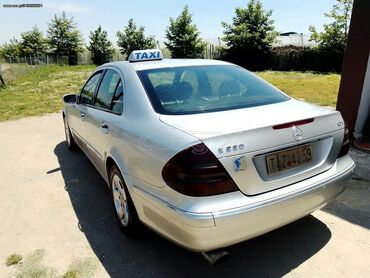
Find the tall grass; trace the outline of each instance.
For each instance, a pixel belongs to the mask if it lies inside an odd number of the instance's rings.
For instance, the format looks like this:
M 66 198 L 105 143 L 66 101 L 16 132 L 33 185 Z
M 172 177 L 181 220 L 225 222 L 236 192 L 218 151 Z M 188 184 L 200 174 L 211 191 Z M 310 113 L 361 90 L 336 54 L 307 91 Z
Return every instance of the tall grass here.
M 28 69 L 22 69 L 23 65 L 20 65 L 19 70 L 13 72 L 13 76 L 9 77 L 9 84 L 4 88 L 0 88 L 0 121 L 15 119 L 27 116 L 36 115 L 59 111 L 63 108 L 63 103 L 61 99 L 64 94 L 71 93 L 77 93 L 90 73 L 94 70 L 95 66 L 91 65 L 75 66 L 61 66 L 57 65 L 39 66 L 34 67 L 26 66 Z M 266 71 L 257 73 L 257 74 L 291 96 L 300 99 L 320 105 L 327 106 L 335 106 L 340 79 L 340 75 L 336 74 L 324 74 L 293 72 L 284 72 Z
M 292 72 L 270 71 L 256 73 L 261 77 L 289 95 L 295 98 L 323 106 L 336 106 L 340 80 L 340 74 L 320 74 L 309 72 Z
M 5 85 L 9 85 L 13 83 L 16 80 L 25 75 L 29 72 L 36 69 L 39 66 L 33 66 L 25 64 L 15 64 L 1 63 L 0 65 L 1 69 L 0 73 L 1 73 L 3 80 L 4 78 Z
M 47 66 L 41 66 L 33 68 L 26 73 L 18 76 L 4 88 L 0 89 L 0 121 L 20 118 L 25 116 L 38 115 L 57 111 L 62 109 L 63 104 L 61 99 L 64 94 L 78 92 L 86 79 L 95 67 L 91 65 L 77 66 L 66 66 L 51 65 Z

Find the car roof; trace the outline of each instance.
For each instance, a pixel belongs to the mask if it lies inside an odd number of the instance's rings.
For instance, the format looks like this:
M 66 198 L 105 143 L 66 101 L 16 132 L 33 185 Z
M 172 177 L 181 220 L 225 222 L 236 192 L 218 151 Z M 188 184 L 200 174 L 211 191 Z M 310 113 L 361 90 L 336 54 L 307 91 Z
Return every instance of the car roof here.
M 106 66 L 113 66 L 119 68 L 123 70 L 127 67 L 131 67 L 133 70 L 138 71 L 152 69 L 164 68 L 175 67 L 191 66 L 214 65 L 230 65 L 230 63 L 218 60 L 202 59 L 161 59 L 163 60 L 143 61 L 137 62 L 121 61 L 108 63 L 101 66 L 103 68 Z

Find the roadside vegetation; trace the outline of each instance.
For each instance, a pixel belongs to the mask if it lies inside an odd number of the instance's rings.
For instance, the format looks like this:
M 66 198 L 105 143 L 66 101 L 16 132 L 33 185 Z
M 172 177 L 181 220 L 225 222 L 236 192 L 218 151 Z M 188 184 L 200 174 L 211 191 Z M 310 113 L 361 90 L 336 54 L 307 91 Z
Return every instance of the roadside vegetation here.
M 4 88 L 0 88 L 0 121 L 15 119 L 27 116 L 37 115 L 59 111 L 62 107 L 62 96 L 69 93 L 74 93 L 78 92 L 86 79 L 95 67 L 91 65 L 75 66 L 66 66 L 50 65 L 37 67 L 21 75 L 18 79 L 14 80 Z
M 9 255 L 6 260 L 5 265 L 6 263 L 6 266 L 16 265 L 16 264 L 20 263 L 23 258 L 22 255 L 15 253 L 10 255 Z
M 223 30 L 218 38 L 219 42 L 217 47 L 206 42 L 193 19 L 188 6 L 184 6 L 177 18 L 170 17 L 165 33 L 164 45 L 172 58 L 180 58 L 215 57 L 238 64 L 246 68 L 256 71 L 271 69 L 276 70 L 314 71 L 325 72 L 341 72 L 342 63 L 348 35 L 353 0 L 335 0 L 331 11 L 323 15 L 327 18 L 327 23 L 323 25 L 323 31 L 319 32 L 314 25 L 310 25 L 310 40 L 316 44 L 312 46 L 301 44 L 293 44 L 277 47 L 279 43 L 272 10 L 266 10 L 261 0 L 248 0 L 245 5 L 235 8 L 233 17 L 220 22 Z M 48 23 L 48 29 L 45 36 L 36 25 L 31 30 L 20 34 L 20 41 L 14 37 L 7 42 L 0 46 L 0 57 L 11 63 L 22 61 L 30 64 L 47 63 L 66 63 L 73 65 L 89 62 L 90 59 L 78 59 L 81 54 L 89 52 L 93 63 L 100 64 L 112 60 L 115 52 L 113 45 L 116 44 L 126 59 L 133 50 L 160 47 L 159 41 L 154 36 L 145 34 L 145 26 L 137 25 L 133 18 L 129 19 L 126 26 L 116 33 L 116 43 L 112 42 L 108 39 L 108 31 L 104 30 L 100 26 L 95 30 L 90 32 L 89 42 L 86 46 L 82 34 L 78 29 L 78 24 L 64 12 L 59 16 L 55 14 Z
M 23 76 L 37 67 L 38 66 L 33 66 L 23 63 L 16 64 L 2 63 L 0 61 L 1 65 L 1 75 L 5 84 L 6 85 L 11 83 Z M 0 88 L 3 88 L 3 84 L 1 82 L 0 84 Z
M 340 80 L 340 75 L 332 73 L 328 74 L 321 74 L 309 72 L 296 72 L 292 71 L 288 72 L 282 71 L 265 71 L 257 73 L 259 76 L 294 98 L 322 106 L 336 106 Z
M 76 259 L 69 264 L 64 274 L 58 274 L 58 272 L 55 268 L 48 266 L 48 262 L 46 259 L 46 254 L 45 250 L 41 249 L 37 249 L 31 253 L 26 255 L 24 259 L 21 255 L 17 254 L 13 254 L 8 257 L 6 261 L 6 266 L 13 268 L 13 275 L 10 277 L 25 278 L 85 278 L 94 276 L 94 274 L 98 264 L 97 259 L 92 257 L 81 259 Z
M 327 72 L 340 72 L 348 33 L 353 0 L 336 0 L 331 11 L 324 15 L 330 20 L 323 27 L 324 31 L 318 32 L 314 26 L 310 26 L 311 40 L 316 43 L 316 47 L 274 47 L 278 33 L 276 31 L 271 10 L 265 10 L 261 0 L 248 0 L 245 6 L 236 8 L 233 18 L 222 23 L 223 34 L 220 38 L 217 54 L 210 57 L 233 62 L 258 73 L 262 77 L 293 97 L 324 106 L 335 106 L 339 84 L 340 74 L 331 74 Z M 64 94 L 78 92 L 89 73 L 95 68 L 91 65 L 77 66 L 56 65 L 40 66 L 38 64 L 65 63 L 72 65 L 79 63 L 78 57 L 84 50 L 84 41 L 75 21 L 63 12 L 61 16 L 54 15 L 49 24 L 46 36 L 35 26 L 30 31 L 20 34 L 20 42 L 14 38 L 0 46 L 0 58 L 8 64 L 1 64 L 0 74 L 6 86 L 0 85 L 0 121 L 53 112 L 61 110 L 63 105 L 61 98 Z M 175 58 L 190 58 L 203 57 L 207 52 L 206 44 L 192 18 L 191 12 L 186 5 L 177 18 L 170 18 L 168 26 L 165 31 L 165 51 Z M 131 18 L 123 29 L 116 33 L 118 49 L 127 57 L 132 50 L 156 47 L 160 47 L 154 36 L 145 34 L 145 26 L 137 25 Z M 108 40 L 108 33 L 99 26 L 96 30 L 90 32 L 90 41 L 87 47 L 95 64 L 100 64 L 112 60 L 114 52 L 113 43 Z M 325 74 L 313 73 L 309 71 L 322 72 Z M 221 40 L 226 44 L 222 47 Z M 270 68 L 274 71 L 264 71 Z
M 65 66 L 52 65 L 48 66 L 39 66 L 23 72 L 18 78 L 12 81 L 4 88 L 0 88 L 0 121 L 22 118 L 26 116 L 39 115 L 59 111 L 63 108 L 62 96 L 69 93 L 74 93 L 78 92 L 89 74 L 94 70 L 95 66 L 91 65 L 75 66 Z M 257 74 L 291 96 L 309 102 L 324 106 L 335 106 L 336 102 L 340 78 L 340 74 L 325 74 L 294 72 L 264 71 Z

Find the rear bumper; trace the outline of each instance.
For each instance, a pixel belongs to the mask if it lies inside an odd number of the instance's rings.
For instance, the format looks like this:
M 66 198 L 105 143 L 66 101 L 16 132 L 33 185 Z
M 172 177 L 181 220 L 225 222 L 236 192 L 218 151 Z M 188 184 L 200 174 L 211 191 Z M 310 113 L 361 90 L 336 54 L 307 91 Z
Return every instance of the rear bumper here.
M 133 190 L 136 208 L 140 218 L 143 222 L 165 237 L 186 248 L 195 251 L 207 251 L 224 247 L 258 236 L 301 218 L 324 206 L 345 190 L 347 186 L 347 180 L 351 177 L 355 164 L 347 155 L 335 163 L 331 169 L 319 175 L 282 189 L 276 190 L 271 194 L 265 194 L 268 198 L 257 197 L 255 202 L 250 202 L 254 197 L 242 196 L 248 200 L 248 205 L 222 210 L 200 213 L 193 213 L 176 208 L 146 192 L 134 185 Z

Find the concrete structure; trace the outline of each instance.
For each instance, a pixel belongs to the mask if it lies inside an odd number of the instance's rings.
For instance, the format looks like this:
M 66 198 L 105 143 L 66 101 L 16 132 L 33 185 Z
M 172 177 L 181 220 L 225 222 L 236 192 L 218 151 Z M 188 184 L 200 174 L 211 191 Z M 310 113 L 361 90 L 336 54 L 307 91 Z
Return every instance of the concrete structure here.
M 342 77 L 338 97 L 337 108 L 342 114 L 350 130 L 352 137 L 358 138 L 361 137 L 366 118 L 367 118 L 370 105 L 370 62 L 369 58 L 370 48 L 370 18 L 370 1 L 366 0 L 354 0 L 351 22 L 348 37 L 348 41 L 343 66 Z
M 344 60 L 341 83 L 338 97 L 337 108 L 342 114 L 351 132 L 351 138 L 357 140 L 362 138 L 365 130 L 370 130 L 368 117 L 370 117 L 370 54 L 370 1 L 366 0 L 354 0 L 350 27 L 348 37 L 347 47 Z M 355 175 L 360 178 L 366 180 L 370 180 L 370 153 L 356 149 L 351 149 L 351 155 L 356 162 L 357 166 L 355 170 Z

